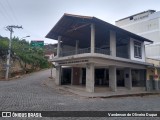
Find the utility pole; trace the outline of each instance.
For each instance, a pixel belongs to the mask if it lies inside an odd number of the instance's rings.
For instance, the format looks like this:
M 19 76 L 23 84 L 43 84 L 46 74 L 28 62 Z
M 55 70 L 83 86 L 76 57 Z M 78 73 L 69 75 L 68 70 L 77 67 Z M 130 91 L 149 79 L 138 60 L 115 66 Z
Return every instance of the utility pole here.
M 17 28 L 20 29 L 21 28 L 22 30 L 22 26 L 18 26 L 12 25 L 10 26 L 8 26 L 6 27 L 9 32 L 10 30 L 10 36 L 9 45 L 7 58 L 6 71 L 5 79 L 8 80 L 9 76 L 10 64 L 11 48 L 12 40 L 12 33 L 14 32 L 13 29 L 13 28 Z

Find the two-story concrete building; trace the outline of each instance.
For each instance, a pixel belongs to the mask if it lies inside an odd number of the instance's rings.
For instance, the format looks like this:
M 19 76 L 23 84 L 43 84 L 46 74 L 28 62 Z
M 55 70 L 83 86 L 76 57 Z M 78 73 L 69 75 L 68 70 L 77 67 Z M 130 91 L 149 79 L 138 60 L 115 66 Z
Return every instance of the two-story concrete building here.
M 144 42 L 152 42 L 152 41 L 122 29 L 99 19 L 95 17 L 84 16 L 65 14 L 62 17 L 46 36 L 46 37 L 51 39 L 58 40 L 57 51 L 57 55 L 52 61 L 57 62 L 56 69 L 56 79 L 55 81 L 57 85 L 59 85 L 67 83 L 73 85 L 81 85 L 85 86 L 87 92 L 94 92 L 96 86 L 104 86 L 109 88 L 113 91 L 117 91 L 118 87 L 123 87 L 128 89 L 132 89 L 132 87 L 141 87 L 145 88 L 146 82 L 146 67 L 151 64 L 146 63 L 145 56 L 145 51 Z M 64 69 L 68 69 L 67 71 Z M 62 66 L 68 66 L 66 67 Z

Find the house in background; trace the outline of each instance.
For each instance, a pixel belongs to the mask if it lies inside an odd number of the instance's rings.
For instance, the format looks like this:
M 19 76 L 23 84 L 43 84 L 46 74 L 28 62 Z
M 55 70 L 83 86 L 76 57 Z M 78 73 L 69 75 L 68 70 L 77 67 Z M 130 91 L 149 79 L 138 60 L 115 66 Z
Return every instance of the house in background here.
M 45 52 L 45 58 L 48 60 L 52 60 L 55 56 L 53 52 Z
M 52 60 L 56 55 L 57 48 L 57 44 L 48 44 L 44 45 L 44 55 L 47 60 Z
M 86 91 L 91 92 L 95 92 L 95 86 L 103 86 L 107 88 L 112 91 L 117 91 L 121 87 L 130 90 L 134 87 L 140 87 L 145 89 L 146 85 L 146 72 L 147 67 L 153 65 L 146 62 L 145 49 L 144 42 L 152 43 L 152 41 L 122 29 L 99 19 L 95 17 L 83 16 L 68 14 L 64 14 L 61 18 L 57 23 L 46 36 L 48 38 L 58 40 L 57 49 L 57 56 L 51 60 L 57 63 L 56 70 L 56 79 L 55 81 L 57 85 L 67 84 L 79 86 L 85 86 Z

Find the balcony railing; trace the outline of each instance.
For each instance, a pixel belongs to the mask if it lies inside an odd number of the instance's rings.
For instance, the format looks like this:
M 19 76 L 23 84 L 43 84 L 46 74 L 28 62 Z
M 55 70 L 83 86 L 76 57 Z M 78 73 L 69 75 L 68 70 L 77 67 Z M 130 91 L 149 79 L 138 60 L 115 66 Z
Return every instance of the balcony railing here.
M 91 49 L 89 48 L 83 48 L 85 49 L 81 49 L 69 51 L 62 51 L 60 54 L 61 57 L 74 55 L 87 53 L 91 53 Z M 111 55 L 111 53 L 109 49 L 95 48 L 95 53 L 103 54 L 107 55 Z M 129 57 L 130 56 L 126 53 L 118 52 L 117 51 L 116 56 L 119 57 L 128 59 Z
M 60 55 L 61 57 L 66 56 L 74 55 L 79 54 L 90 53 L 91 49 L 89 48 L 83 48 L 85 49 L 81 49 L 70 51 L 64 51 L 60 53 Z M 107 49 L 95 48 L 95 53 L 106 54 L 106 55 L 110 55 L 110 50 Z
M 86 48 L 82 49 L 75 50 L 69 51 L 64 51 L 60 53 L 60 55 L 61 57 L 66 56 L 74 55 L 79 54 L 90 53 L 90 48 Z
M 106 54 L 106 55 L 110 55 L 110 50 L 107 49 L 95 48 L 95 53 Z
M 118 52 L 116 54 L 117 57 L 126 58 L 128 59 L 129 57 L 130 56 L 126 53 Z

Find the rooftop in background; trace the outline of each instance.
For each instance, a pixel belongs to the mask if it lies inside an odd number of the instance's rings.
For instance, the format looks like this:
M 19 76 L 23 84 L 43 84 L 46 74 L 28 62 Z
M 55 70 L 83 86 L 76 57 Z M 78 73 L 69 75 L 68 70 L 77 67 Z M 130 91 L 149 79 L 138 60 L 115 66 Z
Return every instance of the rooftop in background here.
M 46 44 L 48 45 L 44 45 L 45 54 L 54 54 L 52 53 L 56 54 L 57 51 L 56 47 L 57 49 L 57 44 Z
M 146 10 L 148 11 L 144 11 L 130 16 L 117 20 L 116 22 L 121 21 L 128 18 L 142 14 L 147 13 L 151 14 L 157 11 L 155 10 Z
M 152 42 L 154 42 L 150 40 L 142 37 L 130 32 L 118 27 L 104 21 L 95 17 L 87 16 L 76 15 L 70 14 L 64 14 L 61 18 L 51 30 L 46 36 L 46 38 L 54 39 L 57 40 L 59 35 L 62 36 L 63 36 L 62 41 L 69 42 L 67 43 L 71 42 L 70 39 L 77 40 L 83 40 L 83 41 L 87 39 L 85 35 L 83 35 L 89 33 L 90 29 L 89 25 L 92 23 L 94 23 L 98 28 L 99 32 L 104 32 L 104 30 L 108 29 L 113 30 L 117 32 L 119 32 L 123 34 L 131 37 L 138 40 L 143 41 Z M 83 30 L 79 30 L 82 28 L 83 28 Z M 77 31 L 78 30 L 80 31 Z

